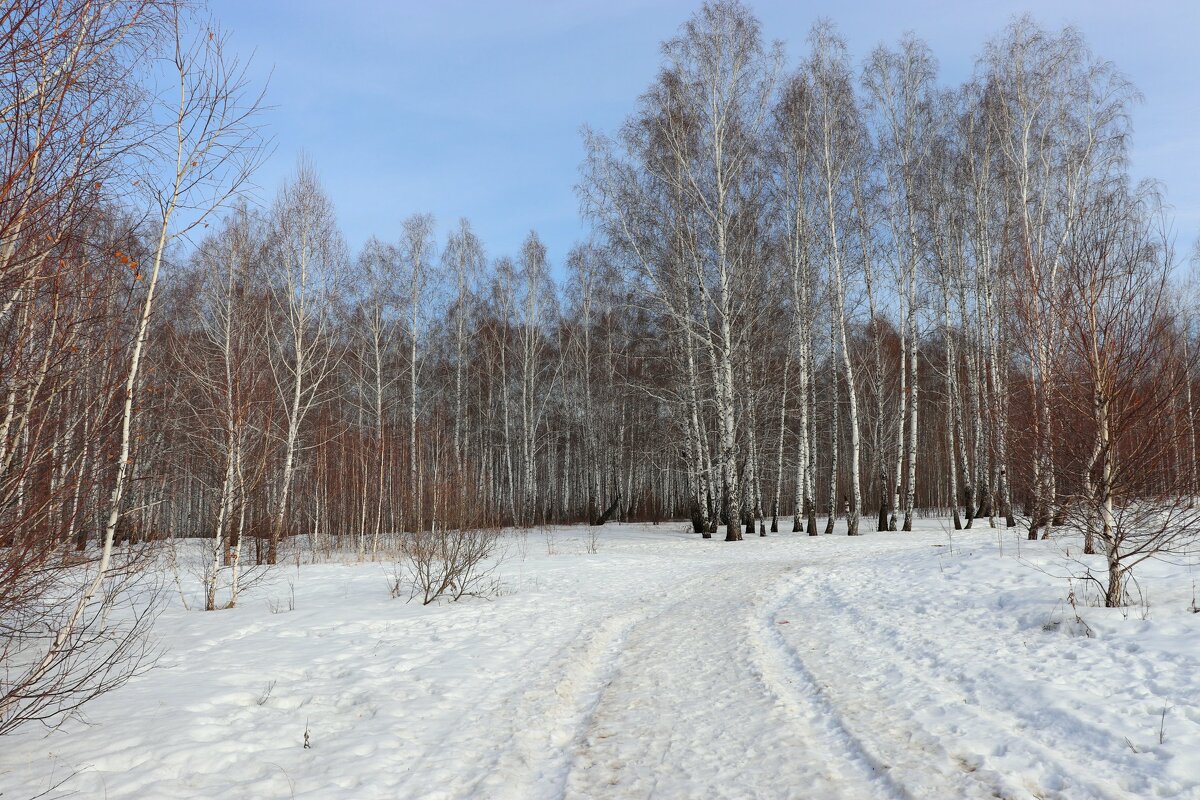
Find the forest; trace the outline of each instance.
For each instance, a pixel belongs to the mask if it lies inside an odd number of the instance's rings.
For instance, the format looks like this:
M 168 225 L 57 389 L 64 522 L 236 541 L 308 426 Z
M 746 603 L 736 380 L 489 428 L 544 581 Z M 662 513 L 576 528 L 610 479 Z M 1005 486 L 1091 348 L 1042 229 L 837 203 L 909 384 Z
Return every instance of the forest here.
M 1178 250 L 1162 184 L 1130 176 L 1137 89 L 1072 28 L 1049 29 L 1021 16 L 981 44 L 970 80 L 948 86 L 929 47 L 914 33 L 856 56 L 826 19 L 784 44 L 767 40 L 753 11 L 736 0 L 708 1 L 661 45 L 661 63 L 617 130 L 582 129 L 577 197 L 591 235 L 564 253 L 551 253 L 532 230 L 517 253 L 492 253 L 466 220 L 434 220 L 416 198 L 396 197 L 395 226 L 351 251 L 316 163 L 302 156 L 285 185 L 252 192 L 254 170 L 272 153 L 269 101 L 204 9 L 171 0 L 18 0 L 0 11 L 0 677 L 0 734 L 34 721 L 50 723 L 138 673 L 146 658 L 152 606 L 128 611 L 130 591 L 161 569 L 171 542 L 201 545 L 205 609 L 235 608 L 243 584 L 278 564 L 339 555 L 370 561 L 432 547 L 421 569 L 459 557 L 472 565 L 492 552 L 477 532 L 581 523 L 686 521 L 696 539 L 911 531 L 919 518 L 948 517 L 954 529 L 1017 528 L 1031 541 L 1071 529 L 1105 562 L 1104 604 L 1126 606 L 1132 569 L 1146 559 L 1192 553 L 1200 527 L 1196 430 L 1194 288 L 1187 276 L 1193 246 Z M 443 574 L 444 593 L 467 590 Z

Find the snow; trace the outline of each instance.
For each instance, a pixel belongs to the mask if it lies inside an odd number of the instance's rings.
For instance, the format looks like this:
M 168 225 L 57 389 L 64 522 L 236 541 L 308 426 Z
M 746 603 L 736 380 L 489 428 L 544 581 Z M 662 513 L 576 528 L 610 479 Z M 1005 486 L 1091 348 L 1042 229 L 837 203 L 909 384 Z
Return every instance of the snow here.
M 785 533 L 733 543 L 698 539 L 681 524 L 604 526 L 592 553 L 586 528 L 510 535 L 495 597 L 423 606 L 389 597 L 390 563 L 337 563 L 282 567 L 233 611 L 185 611 L 177 595 L 154 629 L 164 651 L 156 668 L 87 706 L 87 718 L 50 733 L 28 728 L 4 739 L 0 755 L 0 795 L 17 798 L 37 795 L 121 798 L 976 798 L 1115 798 L 1200 797 L 1200 614 L 1190 613 L 1195 567 L 1151 562 L 1137 574 L 1146 603 L 1126 609 L 1096 608 L 1097 592 L 1077 577 L 1103 568 L 1070 540 L 1020 542 L 1023 531 L 948 531 L 944 521 L 926 520 L 915 533 L 819 536 Z

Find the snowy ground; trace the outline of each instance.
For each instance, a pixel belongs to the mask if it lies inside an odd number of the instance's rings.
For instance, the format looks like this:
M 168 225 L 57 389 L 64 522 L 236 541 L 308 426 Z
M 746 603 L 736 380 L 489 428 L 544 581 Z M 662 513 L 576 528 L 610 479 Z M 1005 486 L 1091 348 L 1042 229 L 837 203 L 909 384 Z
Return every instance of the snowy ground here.
M 510 539 L 497 598 L 423 607 L 388 597 L 389 564 L 309 565 L 282 569 L 234 611 L 184 612 L 177 597 L 155 629 L 167 651 L 153 671 L 88 706 L 88 725 L 75 722 L 49 735 L 30 729 L 0 741 L 0 797 L 29 798 L 66 779 L 50 796 L 125 798 L 955 798 L 1200 798 L 1200 614 L 1190 613 L 1194 568 L 1148 563 L 1139 577 L 1149 604 L 1121 611 L 1093 607 L 1096 592 L 1067 577 L 1084 573 L 1075 542 L 1027 543 L 989 529 L 948 533 L 942 523 L 927 521 L 920 532 L 809 537 L 787 533 L 733 544 L 698 539 L 679 525 L 604 527 L 594 554 L 581 528 Z

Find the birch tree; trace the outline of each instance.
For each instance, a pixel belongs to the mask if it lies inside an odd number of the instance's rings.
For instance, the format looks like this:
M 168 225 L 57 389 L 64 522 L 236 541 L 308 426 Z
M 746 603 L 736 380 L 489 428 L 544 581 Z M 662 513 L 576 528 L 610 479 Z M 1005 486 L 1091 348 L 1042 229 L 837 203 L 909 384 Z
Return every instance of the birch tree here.
M 265 375 L 266 315 L 255 290 L 264 242 L 261 222 L 243 203 L 227 219 L 221 231 L 201 244 L 194 260 L 201 271 L 197 313 L 200 336 L 179 343 L 177 357 L 198 390 L 180 399 L 195 414 L 195 431 L 209 442 L 218 459 L 220 479 L 211 531 L 211 552 L 205 575 L 205 610 L 215 610 L 221 572 L 227 564 L 231 573 L 229 607 L 236 606 L 248 487 L 244 482 L 254 440 L 266 425 L 260 412 Z
M 459 473 L 465 472 L 466 445 L 465 438 L 465 423 L 468 365 L 468 321 L 477 290 L 477 283 L 484 272 L 485 258 L 482 244 L 472 230 L 468 221 L 464 218 L 459 221 L 458 229 L 450 234 L 443 255 L 443 272 L 452 278 L 454 291 L 451 309 L 454 327 L 454 447 Z
M 372 559 L 376 556 L 385 521 L 385 501 L 388 495 L 387 485 L 391 463 L 390 438 L 388 434 L 389 398 L 400 377 L 396 368 L 395 354 L 401 328 L 399 287 L 401 283 L 402 270 L 398 249 L 373 237 L 365 245 L 358 259 L 359 275 L 365 287 L 359 310 L 361 351 L 356 355 L 363 368 L 361 380 L 370 397 L 369 408 L 372 419 L 375 454 L 374 506 L 370 523 Z M 359 536 L 358 553 L 361 558 L 365 554 L 367 527 L 364 523 Z M 367 505 L 364 501 L 363 513 L 367 514 Z
M 1131 189 L 1119 174 L 1093 189 L 1085 200 L 1089 212 L 1082 228 L 1074 233 L 1064 258 L 1063 289 L 1068 293 L 1064 311 L 1068 348 L 1084 377 L 1085 390 L 1078 400 L 1092 433 L 1091 453 L 1083 462 L 1084 497 L 1078 515 L 1086 538 L 1098 541 L 1106 559 L 1107 577 L 1102 586 L 1106 607 L 1125 606 L 1127 588 L 1133 568 L 1145 559 L 1193 552 L 1200 530 L 1200 517 L 1191 498 L 1190 472 L 1177 463 L 1163 483 L 1164 456 L 1183 436 L 1174 423 L 1174 400 L 1183 392 L 1180 372 L 1169 367 L 1176 357 L 1174 323 L 1170 301 L 1171 250 L 1165 236 L 1156 235 L 1155 222 L 1160 201 L 1151 185 Z
M 903 530 L 912 531 L 916 486 L 919 357 L 918 302 L 918 271 L 925 252 L 919 237 L 922 183 L 935 133 L 934 129 L 936 64 L 927 46 L 910 34 L 902 39 L 898 50 L 875 49 L 863 74 L 870 105 L 876 116 L 885 201 L 883 205 L 900 312 L 900 390 L 894 483 L 898 495 L 902 477 L 905 486 Z M 906 472 L 901 476 L 901 454 L 906 456 Z M 899 506 L 898 497 L 893 502 L 893 516 Z M 888 526 L 895 529 L 894 519 Z
M 275 499 L 266 557 L 268 564 L 277 564 L 279 543 L 287 533 L 289 502 L 298 459 L 304 448 L 301 436 L 305 420 L 325 396 L 326 385 L 337 365 L 339 356 L 331 336 L 332 315 L 331 306 L 339 271 L 344 267 L 345 252 L 331 202 L 322 190 L 313 165 L 301 158 L 293 178 L 279 192 L 271 215 L 272 239 L 269 255 L 276 319 L 271 328 L 271 368 L 283 417 L 282 462 L 274 491 Z
M 152 86 L 157 90 L 145 112 L 151 128 L 142 143 L 143 168 L 137 182 L 144 191 L 154 215 L 154 240 L 147 264 L 129 263 L 131 282 L 142 287 L 133 306 L 132 337 L 124 354 L 123 386 L 111 484 L 99 554 L 86 582 L 73 595 L 50 636 L 35 641 L 40 651 L 5 678 L 0 699 L 0 730 L 7 730 L 29 719 L 55 719 L 102 691 L 122 682 L 143 663 L 137 643 L 141 625 L 122 631 L 108 613 L 121 590 L 120 574 L 128 574 L 115 553 L 116 529 L 122 517 L 130 472 L 136 404 L 161 270 L 168 246 L 186 235 L 240 190 L 258 160 L 260 139 L 253 122 L 258 98 L 248 93 L 241 66 L 226 53 L 224 36 L 208 28 L 190 32 L 181 8 L 168 6 L 163 22 L 169 32 Z
M 1020 290 L 1017 306 L 1020 334 L 1030 364 L 1035 433 L 1033 510 L 1030 519 L 1030 539 L 1047 530 L 1058 516 L 1054 448 L 1055 359 L 1061 340 L 1060 283 L 1065 251 L 1084 214 L 1083 199 L 1095 179 L 1110 172 L 1113 164 L 1123 158 L 1127 119 L 1124 111 L 1132 90 L 1109 63 L 1093 58 L 1075 30 L 1068 28 L 1056 35 L 1042 31 L 1028 17 L 1013 22 L 1001 40 L 989 46 L 986 63 L 989 76 L 1002 95 L 991 120 L 1011 197 Z
M 434 220 L 431 215 L 419 214 L 408 217 L 404 222 L 399 254 L 404 271 L 401 279 L 406 290 L 403 294 L 407 357 L 408 409 L 408 470 L 409 476 L 408 499 L 408 531 L 420 531 L 424 524 L 421 485 L 421 460 L 418 448 L 418 420 L 422 401 L 420 345 L 422 328 L 428 318 L 429 310 L 427 303 L 434 278 L 432 274 L 434 259 Z
M 829 273 L 831 356 L 837 351 L 846 388 L 850 450 L 849 478 L 850 492 L 847 520 L 848 535 L 857 535 L 862 503 L 860 476 L 861 442 L 855 371 L 851 356 L 848 330 L 847 267 L 846 260 L 849 247 L 850 165 L 862 140 L 858 115 L 845 46 L 828 23 L 818 23 L 810 35 L 812 53 L 809 63 L 814 100 L 815 156 L 817 163 L 824 259 Z M 831 393 L 836 404 L 837 390 L 835 381 Z M 837 509 L 830 507 L 831 521 Z
M 813 261 L 812 199 L 815 195 L 812 147 L 814 142 L 812 93 L 806 71 L 797 71 L 785 81 L 773 113 L 774 132 L 771 151 L 773 187 L 773 207 L 781 218 L 784 256 L 790 276 L 791 346 L 796 367 L 796 405 L 798 412 L 794 486 L 795 490 L 793 532 L 804 531 L 802 516 L 807 517 L 808 532 L 815 534 L 816 512 L 813 443 L 809 436 L 812 396 L 813 300 L 816 277 Z
M 683 28 L 680 35 L 664 44 L 664 57 L 674 78 L 675 99 L 693 113 L 697 149 L 692 159 L 681 159 L 681 179 L 696 214 L 697 259 L 694 265 L 704 311 L 707 357 L 712 371 L 718 432 L 717 460 L 721 476 L 722 515 L 727 525 L 726 541 L 740 540 L 743 494 L 737 467 L 740 460 L 735 392 L 737 324 L 743 313 L 744 272 L 753 268 L 753 242 L 736 237 L 746 228 L 739 215 L 753 209 L 759 185 L 755 178 L 761 136 L 764 129 L 781 57 L 778 49 L 764 49 L 757 19 L 737 2 L 714 2 L 706 4 Z

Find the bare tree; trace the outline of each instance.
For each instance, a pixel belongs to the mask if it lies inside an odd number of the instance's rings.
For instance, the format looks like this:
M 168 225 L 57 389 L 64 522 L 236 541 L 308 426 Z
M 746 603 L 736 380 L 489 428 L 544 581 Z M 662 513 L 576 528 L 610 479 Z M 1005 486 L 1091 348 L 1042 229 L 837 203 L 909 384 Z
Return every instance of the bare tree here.
M 878 134 L 890 257 L 895 277 L 895 295 L 900 305 L 900 387 L 894 482 L 896 490 L 889 527 L 894 530 L 901 483 L 905 484 L 903 530 L 912 531 L 916 486 L 919 354 L 920 333 L 917 328 L 919 308 L 918 270 L 925 257 L 925 249 L 918 234 L 920 227 L 922 183 L 934 138 L 936 64 L 926 44 L 908 34 L 895 52 L 881 47 L 873 51 L 863 75 L 871 105 L 878 117 Z M 906 455 L 906 472 L 901 473 L 902 454 Z
M 1069 28 L 1056 35 L 1047 34 L 1026 17 L 1012 23 L 1001 40 L 990 45 L 986 62 L 990 81 L 1000 93 L 990 118 L 1011 202 L 1020 288 L 1017 317 L 1030 366 L 1035 432 L 1033 511 L 1030 520 L 1030 539 L 1047 529 L 1058 517 L 1054 446 L 1055 356 L 1060 345 L 1059 295 L 1065 252 L 1087 209 L 1082 201 L 1095 180 L 1109 173 L 1113 163 L 1123 158 L 1127 126 L 1126 106 L 1134 92 L 1109 63 L 1094 59 L 1075 30 Z
M 1169 279 L 1173 265 L 1169 243 L 1153 228 L 1159 202 L 1152 186 L 1130 191 L 1119 174 L 1089 193 L 1086 225 L 1072 237 L 1065 260 L 1063 287 L 1066 291 L 1063 314 L 1068 326 L 1069 370 L 1078 370 L 1083 378 L 1078 400 L 1092 433 L 1092 450 L 1083 461 L 1083 499 L 1074 507 L 1090 551 L 1098 540 L 1107 561 L 1107 578 L 1103 584 L 1106 607 L 1124 606 L 1132 570 L 1141 560 L 1189 553 L 1200 536 L 1200 514 L 1195 507 L 1189 471 L 1163 458 L 1182 437 L 1174 421 L 1174 400 L 1182 391 L 1182 372 L 1171 368 L 1177 354 Z
M 791 345 L 796 366 L 796 405 L 798 409 L 793 532 L 805 530 L 802 516 L 806 516 L 809 533 L 815 534 L 816 515 L 814 464 L 815 445 L 809 434 L 813 400 L 813 375 L 812 368 L 814 299 L 817 277 L 813 258 L 815 214 L 820 210 L 813 207 L 817 178 L 812 148 L 815 142 L 813 96 L 807 73 L 801 69 L 785 81 L 773 113 L 774 129 L 769 152 L 772 181 L 772 205 L 782 220 L 782 248 L 790 277 Z
M 388 398 L 400 377 L 394 363 L 394 356 L 401 328 L 399 287 L 402 273 L 398 249 L 372 237 L 364 246 L 357 261 L 360 282 L 363 288 L 356 318 L 360 326 L 360 345 L 353 361 L 361 366 L 361 382 L 369 396 L 368 406 L 372 421 L 375 475 L 369 490 L 374 493 L 374 508 L 368 510 L 368 483 L 364 481 L 363 523 L 360 530 L 358 550 L 360 558 L 366 553 L 367 516 L 370 512 L 371 556 L 376 556 L 384 526 L 388 473 L 391 465 L 387 422 L 389 417 Z
M 847 393 L 848 425 L 851 439 L 849 472 L 850 494 L 847 516 L 848 535 L 857 535 L 862 504 L 860 476 L 861 443 L 855 374 L 849 341 L 846 255 L 851 225 L 847 222 L 851 214 L 850 165 L 854 158 L 861 157 L 861 130 L 845 45 L 827 22 L 816 24 L 810 36 L 813 51 L 809 64 L 814 97 L 815 137 L 814 154 L 817 162 L 824 258 L 829 272 L 831 351 L 838 350 Z M 836 405 L 837 389 L 835 381 L 831 394 Z M 837 513 L 831 502 L 830 519 Z
M 265 438 L 267 424 L 263 413 L 266 385 L 266 314 L 257 285 L 264 241 L 261 219 L 241 204 L 227 220 L 220 232 L 201 243 L 193 260 L 201 274 L 195 313 L 199 324 L 198 336 L 176 339 L 174 359 L 187 374 L 196 391 L 184 392 L 179 401 L 195 415 L 191 432 L 216 454 L 220 477 L 211 535 L 211 553 L 205 575 L 205 609 L 215 610 L 221 570 L 228 564 L 231 572 L 229 608 L 236 605 L 239 588 L 242 534 L 245 529 L 248 491 L 246 466 L 257 441 Z
M 0 702 L 0 730 L 9 730 L 27 720 L 55 720 L 102 691 L 119 684 L 142 665 L 145 651 L 138 643 L 149 617 L 142 613 L 126 629 L 110 618 L 110 610 L 128 585 L 130 566 L 127 558 L 115 553 L 115 541 L 131 473 L 135 398 L 142 383 L 142 368 L 161 269 L 167 247 L 193 230 L 241 189 L 261 154 L 260 139 L 253 123 L 258 99 L 247 94 L 242 66 L 226 55 L 224 37 L 210 28 L 189 33 L 180 6 L 168 5 L 161 20 L 167 32 L 162 74 L 144 114 L 149 131 L 140 142 L 141 176 L 136 182 L 147 192 L 156 216 L 148 265 L 126 257 L 132 281 L 137 287 L 131 340 L 126 350 L 118 434 L 112 462 L 113 477 L 99 554 L 80 585 L 57 588 L 70 598 L 53 620 L 50 636 L 32 638 L 5 681 Z M 78 30 L 82 39 L 91 34 L 92 11 L 89 5 L 80 11 L 88 22 Z
M 468 336 L 467 323 L 479 281 L 485 269 L 485 258 L 482 244 L 472 230 L 468 221 L 464 218 L 459 221 L 458 229 L 450 235 L 443 253 L 443 272 L 454 279 L 454 297 L 452 303 L 452 312 L 454 316 L 454 410 L 454 447 L 460 473 L 465 471 L 465 420 L 466 380 L 468 369 Z
M 324 397 L 327 382 L 337 366 L 339 355 L 331 336 L 331 300 L 345 259 L 344 246 L 334 218 L 333 206 L 321 187 L 313 166 L 302 158 L 293 179 L 279 192 L 271 217 L 272 228 L 269 255 L 272 277 L 271 284 L 278 321 L 270 330 L 273 353 L 270 364 L 284 418 L 283 463 L 277 481 L 275 508 L 269 534 L 266 563 L 277 563 L 279 542 L 287 532 L 288 508 L 297 458 L 303 447 L 301 432 L 306 418 Z

